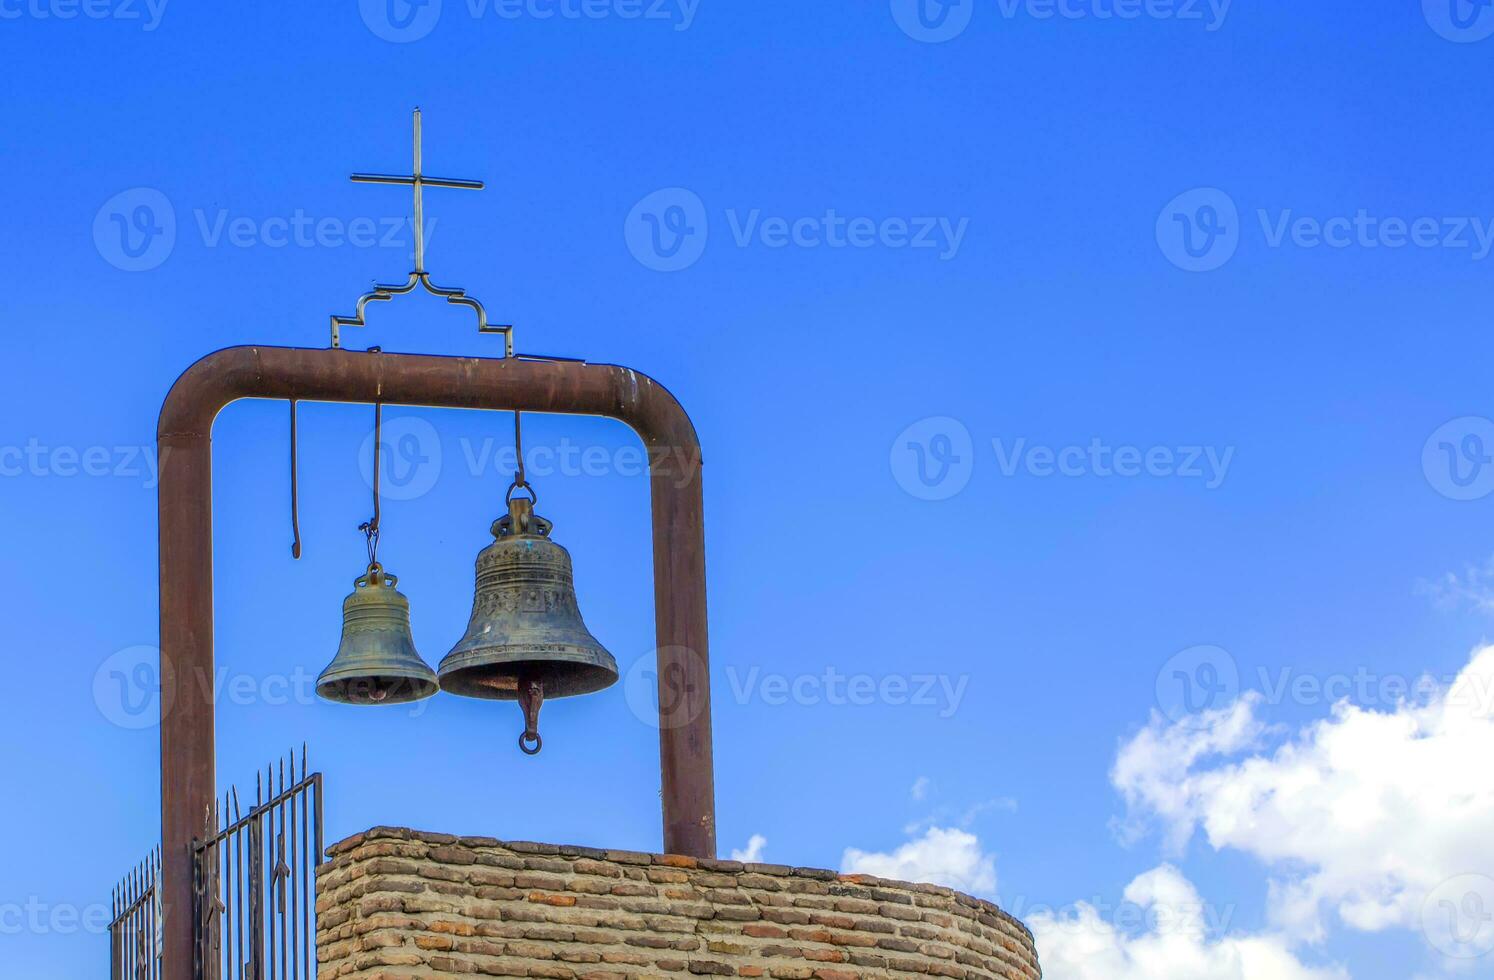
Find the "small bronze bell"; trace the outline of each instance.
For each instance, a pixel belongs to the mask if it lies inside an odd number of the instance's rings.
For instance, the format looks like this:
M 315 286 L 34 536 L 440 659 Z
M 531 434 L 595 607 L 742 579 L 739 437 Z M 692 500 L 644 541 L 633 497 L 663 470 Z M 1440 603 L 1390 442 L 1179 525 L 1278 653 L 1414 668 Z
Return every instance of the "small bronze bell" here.
M 411 636 L 409 602 L 396 588 L 398 577 L 386 573 L 376 561 L 371 563 L 366 574 L 356 580 L 354 591 L 344 600 L 342 641 L 334 659 L 317 679 L 317 694 L 327 700 L 345 704 L 368 705 L 408 703 L 430 697 L 439 690 L 436 675 L 417 653 Z
M 466 634 L 439 665 L 439 683 L 443 691 L 473 698 L 520 701 L 527 722 L 519 743 L 524 752 L 535 755 L 542 745 L 536 725 L 543 698 L 590 694 L 612 685 L 619 677 L 615 659 L 588 631 L 578 609 L 569 552 L 549 538 L 553 524 L 533 513 L 533 499 L 511 496 L 508 514 L 494 523 L 491 530 L 496 540 L 477 556 L 475 601 Z

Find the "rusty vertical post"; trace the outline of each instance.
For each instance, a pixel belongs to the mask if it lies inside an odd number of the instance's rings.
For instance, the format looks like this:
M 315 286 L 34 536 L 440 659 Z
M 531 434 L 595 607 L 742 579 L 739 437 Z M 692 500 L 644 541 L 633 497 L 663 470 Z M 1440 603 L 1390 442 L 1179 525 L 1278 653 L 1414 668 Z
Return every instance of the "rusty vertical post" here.
M 193 843 L 215 798 L 215 732 L 211 677 L 213 630 L 211 451 L 209 433 L 205 432 L 160 432 L 158 442 L 160 475 L 158 489 L 160 574 L 161 791 L 162 861 L 161 875 L 162 931 L 164 980 L 190 980 L 195 957 Z
M 651 504 L 653 529 L 658 691 L 665 852 L 697 856 L 716 857 L 710 690 L 704 589 L 694 585 L 705 581 L 703 542 L 703 502 L 700 453 L 678 454 L 678 447 L 658 447 L 651 463 Z
M 659 731 L 665 851 L 697 857 L 715 857 L 714 795 L 700 447 L 688 416 L 664 387 L 627 368 L 582 363 L 440 357 L 326 350 L 239 347 L 220 351 L 197 362 L 176 382 L 162 410 L 158 436 L 161 470 L 159 488 L 162 699 L 161 710 L 163 980 L 193 980 L 193 840 L 214 800 L 213 605 L 210 434 L 214 417 L 224 405 L 241 398 L 299 399 L 605 416 L 625 422 L 638 433 L 649 451 L 660 703 Z

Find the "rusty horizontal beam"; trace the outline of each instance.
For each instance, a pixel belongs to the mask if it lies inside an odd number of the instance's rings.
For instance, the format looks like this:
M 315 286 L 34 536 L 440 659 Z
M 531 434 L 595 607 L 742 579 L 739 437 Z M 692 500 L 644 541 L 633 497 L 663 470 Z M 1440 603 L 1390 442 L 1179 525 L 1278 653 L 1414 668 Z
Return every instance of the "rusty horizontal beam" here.
M 442 357 L 326 349 L 235 347 L 211 354 L 190 367 L 172 387 L 161 412 L 158 429 L 160 585 L 163 950 L 163 980 L 193 980 L 191 841 L 200 834 L 215 791 L 215 714 L 210 685 L 177 682 L 177 678 L 213 676 L 213 629 L 211 429 L 219 410 L 244 397 L 372 403 L 603 416 L 620 420 L 636 431 L 649 450 L 660 715 L 660 751 L 665 851 L 699 857 L 715 857 L 714 786 L 707 631 L 700 445 L 688 416 L 670 393 L 645 375 L 623 367 L 567 362 Z

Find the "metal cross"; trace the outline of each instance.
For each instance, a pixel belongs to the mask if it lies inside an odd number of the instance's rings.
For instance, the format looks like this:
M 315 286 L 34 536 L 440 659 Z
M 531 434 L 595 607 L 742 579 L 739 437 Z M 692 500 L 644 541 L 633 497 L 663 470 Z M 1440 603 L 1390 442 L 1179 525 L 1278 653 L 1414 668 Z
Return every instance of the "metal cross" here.
M 421 110 L 417 107 L 413 114 L 413 173 L 409 176 L 369 174 L 352 174 L 353 182 L 412 186 L 414 190 L 414 270 L 404 284 L 375 284 L 372 290 L 359 297 L 354 316 L 331 316 L 331 347 L 341 347 L 341 328 L 346 327 L 363 327 L 365 311 L 369 303 L 388 301 L 422 287 L 428 293 L 444 298 L 448 303 L 468 307 L 477 314 L 479 333 L 495 333 L 504 335 L 505 356 L 513 356 L 513 329 L 511 325 L 488 324 L 486 310 L 479 301 L 466 295 L 464 289 L 443 287 L 433 284 L 425 268 L 425 255 L 423 208 L 423 191 L 426 186 L 482 191 L 484 183 L 478 180 L 427 177 L 422 172 L 422 139 Z
M 413 174 L 406 176 L 355 173 L 350 177 L 354 182 L 401 185 L 412 185 L 414 189 L 414 217 L 415 271 L 417 275 L 425 275 L 424 258 L 423 191 L 425 186 L 460 189 L 484 190 L 484 183 L 479 180 L 473 180 L 429 177 L 422 174 L 422 133 L 421 110 L 417 106 L 413 113 Z

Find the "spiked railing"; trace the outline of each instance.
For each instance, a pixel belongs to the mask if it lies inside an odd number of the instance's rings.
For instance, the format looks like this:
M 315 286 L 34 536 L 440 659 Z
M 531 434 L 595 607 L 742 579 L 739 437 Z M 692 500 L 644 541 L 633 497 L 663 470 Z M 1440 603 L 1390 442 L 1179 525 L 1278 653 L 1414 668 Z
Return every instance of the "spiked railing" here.
M 112 894 L 112 918 L 109 928 L 111 948 L 111 980 L 157 980 L 160 976 L 160 913 L 158 884 L 160 871 L 160 858 L 158 850 L 153 852 L 118 884 Z
M 312 980 L 315 976 L 315 872 L 323 857 L 322 774 L 308 772 L 304 745 L 298 775 L 295 751 L 256 776 L 254 804 L 244 813 L 235 787 L 208 816 L 209 838 L 194 843 L 196 975 L 201 980 Z

